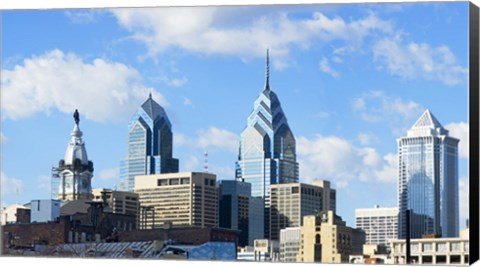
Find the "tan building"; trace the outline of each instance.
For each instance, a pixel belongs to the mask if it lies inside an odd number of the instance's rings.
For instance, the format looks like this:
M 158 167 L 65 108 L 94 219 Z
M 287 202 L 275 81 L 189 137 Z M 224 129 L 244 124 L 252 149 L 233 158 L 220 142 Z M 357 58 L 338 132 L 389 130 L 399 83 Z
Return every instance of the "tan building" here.
M 411 239 L 411 256 L 412 264 L 426 264 L 430 265 L 434 264 L 445 265 L 457 265 L 462 264 L 469 265 L 469 228 L 460 231 L 460 237 L 454 238 L 433 238 Z M 406 261 L 406 250 L 405 239 L 400 240 L 392 240 L 391 245 L 392 249 L 391 254 L 395 264 L 404 264 Z
M 93 197 L 93 201 L 106 203 L 105 204 L 109 207 L 113 213 L 118 213 L 137 216 L 139 209 L 139 197 L 137 193 L 123 191 L 119 191 L 108 189 L 103 189 L 97 188 L 92 190 Z
M 216 186 L 216 175 L 210 173 L 194 172 L 184 172 L 180 173 L 174 173 L 136 176 L 134 190 L 139 195 L 140 207 L 140 229 L 150 228 L 168 223 L 175 225 L 191 225 L 203 227 L 218 227 L 218 202 Z
M 321 211 L 331 210 L 335 210 L 335 190 L 330 188 L 330 182 L 322 180 L 316 180 L 311 184 L 298 183 L 280 184 L 271 185 L 271 190 L 270 199 L 271 203 L 270 208 L 270 226 L 269 239 L 274 240 L 279 240 L 280 234 L 280 230 L 289 227 L 298 227 L 302 225 L 302 217 L 316 214 Z
M 300 229 L 301 239 L 300 253 L 297 257 L 297 262 L 311 262 L 334 263 L 349 263 L 349 255 L 362 254 L 362 247 L 365 242 L 365 233 L 361 230 L 348 227 L 344 221 L 332 211 L 325 211 L 318 214 L 304 217 L 303 225 Z

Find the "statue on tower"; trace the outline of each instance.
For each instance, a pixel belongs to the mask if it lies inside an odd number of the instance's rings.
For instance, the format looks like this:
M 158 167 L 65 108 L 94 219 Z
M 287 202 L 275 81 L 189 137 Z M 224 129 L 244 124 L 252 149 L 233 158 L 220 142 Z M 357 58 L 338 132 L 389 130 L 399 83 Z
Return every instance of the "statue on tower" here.
M 73 116 L 76 124 L 78 125 L 80 120 L 79 115 L 79 113 L 77 109 L 76 109 Z

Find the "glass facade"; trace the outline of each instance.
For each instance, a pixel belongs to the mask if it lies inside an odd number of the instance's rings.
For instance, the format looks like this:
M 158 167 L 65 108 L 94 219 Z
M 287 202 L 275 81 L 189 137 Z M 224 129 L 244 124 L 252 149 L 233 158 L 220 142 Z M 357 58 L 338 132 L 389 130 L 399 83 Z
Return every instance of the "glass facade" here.
M 240 230 L 239 242 L 239 246 L 252 246 L 255 239 L 260 239 L 264 237 L 263 228 L 264 215 L 263 212 L 263 201 L 259 198 L 251 197 L 251 185 L 248 183 L 230 180 L 223 180 L 218 183 L 219 195 L 219 227 L 237 230 Z
M 408 132 L 407 137 L 399 138 L 398 143 L 399 165 L 398 199 L 399 215 L 399 238 L 406 238 L 406 231 L 405 211 L 410 208 L 410 226 L 412 238 L 420 238 L 426 234 L 438 234 L 444 237 L 454 237 L 458 236 L 459 209 L 458 204 L 458 144 L 459 140 L 448 136 L 448 133 L 431 113 L 428 109 Z
M 267 74 L 265 87 L 254 103 L 253 110 L 247 120 L 247 125 L 241 136 L 238 160 L 236 164 L 236 179 L 240 181 L 244 181 L 252 184 L 252 196 L 256 197 L 260 197 L 265 201 L 266 215 L 265 213 L 266 225 L 268 225 L 269 195 L 271 184 L 286 183 L 294 183 L 298 182 L 298 164 L 296 161 L 296 148 L 295 139 L 288 125 L 287 120 L 281 107 L 280 102 L 276 94 L 270 90 L 268 72 L 268 52 L 267 54 Z
M 170 122 L 164 110 L 159 104 L 154 101 L 150 95 L 149 99 L 140 107 L 131 120 L 129 124 L 128 145 L 128 155 L 120 164 L 120 174 L 122 181 L 122 189 L 128 191 L 133 191 L 135 176 L 153 174 L 178 172 L 178 159 L 172 158 L 172 134 Z

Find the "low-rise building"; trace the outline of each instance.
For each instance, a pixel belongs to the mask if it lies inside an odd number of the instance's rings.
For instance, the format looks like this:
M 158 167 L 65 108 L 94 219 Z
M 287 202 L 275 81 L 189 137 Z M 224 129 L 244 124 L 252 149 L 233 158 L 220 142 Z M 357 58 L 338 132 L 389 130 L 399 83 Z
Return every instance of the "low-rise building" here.
M 174 225 L 187 225 L 205 227 L 218 227 L 218 203 L 216 183 L 216 175 L 210 173 L 196 172 L 183 172 L 179 173 L 158 174 L 139 176 L 135 176 L 135 191 L 139 196 L 140 207 L 139 222 L 139 228 L 142 229 L 154 228 L 168 222 Z
M 47 199 L 43 200 L 31 200 L 31 222 L 39 222 L 37 223 L 44 222 L 54 221 L 60 217 L 61 201 L 52 199 Z
M 104 202 L 105 206 L 110 208 L 113 213 L 117 213 L 126 214 L 130 215 L 137 216 L 139 211 L 139 198 L 138 194 L 132 192 L 112 190 L 113 189 L 104 189 L 96 188 L 92 190 L 93 197 L 93 201 L 100 202 Z
M 315 215 L 309 216 L 305 216 L 303 225 L 300 229 L 301 237 L 301 243 L 300 252 L 297 258 L 297 262 L 311 262 L 334 263 L 349 263 L 349 255 L 362 254 L 362 248 L 365 241 L 365 235 L 364 231 L 346 226 L 346 223 L 337 215 L 332 211 L 325 211 Z
M 424 264 L 457 265 L 462 264 L 469 265 L 469 228 L 460 231 L 460 237 L 452 238 L 431 238 L 411 239 L 410 244 L 411 258 L 412 264 Z M 406 241 L 402 239 L 400 240 L 392 240 L 391 245 L 392 249 L 391 254 L 395 264 L 402 264 L 406 263 Z
M 301 242 L 300 227 L 289 227 L 280 231 L 280 262 L 296 262 L 299 253 Z

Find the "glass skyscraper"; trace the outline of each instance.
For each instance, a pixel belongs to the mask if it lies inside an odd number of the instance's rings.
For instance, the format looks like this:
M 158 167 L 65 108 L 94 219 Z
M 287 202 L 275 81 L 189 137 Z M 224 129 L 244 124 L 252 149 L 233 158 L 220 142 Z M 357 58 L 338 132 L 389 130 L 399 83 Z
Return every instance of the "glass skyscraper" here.
M 151 93 L 148 98 L 137 111 L 131 120 L 128 127 L 128 155 L 121 163 L 120 174 L 122 182 L 122 189 L 128 191 L 133 191 L 135 176 L 153 174 L 178 172 L 179 166 L 178 159 L 172 157 L 172 151 L 173 147 L 171 125 L 167 115 L 162 107 L 152 99 Z
M 404 137 L 398 139 L 399 169 L 398 192 L 399 224 L 398 234 L 401 239 L 406 237 L 406 231 L 405 211 L 410 208 L 410 228 L 411 238 L 420 238 L 426 234 L 438 234 L 444 237 L 458 237 L 459 206 L 458 199 L 458 146 L 459 140 L 451 137 L 430 111 L 426 110 Z
M 287 183 L 297 183 L 299 174 L 298 165 L 296 161 L 296 148 L 295 139 L 282 109 L 277 95 L 270 89 L 269 80 L 269 59 L 267 50 L 266 71 L 266 80 L 264 88 L 254 103 L 253 110 L 247 120 L 247 125 L 241 135 L 238 160 L 236 163 L 236 179 L 250 183 L 253 197 L 260 197 L 264 199 L 266 208 L 265 223 L 268 225 L 268 217 L 270 186 L 272 184 Z M 265 234 L 268 235 L 268 227 L 267 225 Z

